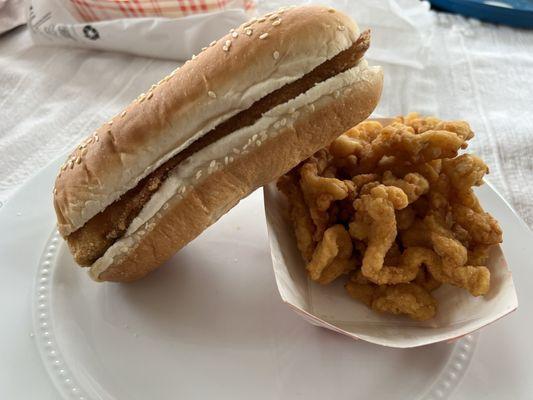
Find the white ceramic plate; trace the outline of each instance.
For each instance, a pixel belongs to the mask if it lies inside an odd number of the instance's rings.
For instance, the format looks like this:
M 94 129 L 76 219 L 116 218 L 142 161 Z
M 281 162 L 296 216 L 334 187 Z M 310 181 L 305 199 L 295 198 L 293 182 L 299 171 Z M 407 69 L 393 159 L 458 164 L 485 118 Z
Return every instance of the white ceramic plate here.
M 80 268 L 74 265 L 63 243 L 51 234 L 54 224 L 50 190 L 57 166 L 56 161 L 33 179 L 3 207 L 0 217 L 1 239 L 0 258 L 3 278 L 0 282 L 0 321 L 2 329 L 0 345 L 0 399 L 58 399 L 44 373 L 45 369 L 64 399 L 251 399 L 315 399 L 334 398 L 440 399 L 448 397 L 465 372 L 472 357 L 478 336 L 468 336 L 453 344 L 441 344 L 406 350 L 389 349 L 355 341 L 306 323 L 283 304 L 278 295 L 272 273 L 260 192 L 253 194 L 156 272 L 144 280 L 128 285 L 92 282 Z M 486 360 L 499 355 L 495 369 L 514 355 L 513 375 L 526 376 L 533 353 L 524 341 L 513 350 L 515 341 L 527 336 L 515 327 L 532 327 L 525 314 L 531 309 L 525 299 L 519 299 L 521 306 L 518 312 L 483 331 L 478 347 L 488 340 L 481 357 Z M 512 268 L 522 268 L 525 274 L 514 278 L 520 298 L 521 282 L 532 282 L 533 274 L 523 269 L 533 256 L 525 243 L 531 234 L 508 209 L 495 210 L 487 206 L 501 222 L 511 243 L 505 250 Z M 469 396 L 501 379 L 507 372 L 491 372 L 490 363 L 485 362 L 471 384 L 464 382 L 461 390 Z M 512 392 L 525 395 L 529 384 L 524 378 L 513 385 Z M 499 330 L 498 349 L 485 332 Z M 498 389 L 492 389 L 486 398 L 498 393 Z

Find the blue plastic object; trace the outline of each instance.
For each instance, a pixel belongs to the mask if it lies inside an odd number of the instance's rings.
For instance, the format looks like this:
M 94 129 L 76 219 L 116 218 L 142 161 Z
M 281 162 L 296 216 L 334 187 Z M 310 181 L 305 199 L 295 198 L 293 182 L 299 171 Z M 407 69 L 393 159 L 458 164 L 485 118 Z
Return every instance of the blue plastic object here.
M 433 6 L 444 11 L 455 13 L 489 22 L 517 27 L 533 29 L 533 0 L 429 0 Z

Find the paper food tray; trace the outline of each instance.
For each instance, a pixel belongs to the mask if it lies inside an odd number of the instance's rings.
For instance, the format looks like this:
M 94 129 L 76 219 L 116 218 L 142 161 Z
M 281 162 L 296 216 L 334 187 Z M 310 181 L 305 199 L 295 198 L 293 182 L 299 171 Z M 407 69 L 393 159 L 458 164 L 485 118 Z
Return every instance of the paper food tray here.
M 363 304 L 351 298 L 344 288 L 345 279 L 341 278 L 329 285 L 321 285 L 308 279 L 304 262 L 297 248 L 288 212 L 288 203 L 283 194 L 278 191 L 274 182 L 264 188 L 264 201 L 274 274 L 282 300 L 309 322 L 315 325 L 327 328 L 350 337 L 389 347 L 406 348 L 453 340 L 483 327 L 503 317 L 517 308 L 518 303 L 512 276 L 500 246 L 495 246 L 491 249 L 488 265 L 491 272 L 491 287 L 487 296 L 473 297 L 466 290 L 448 285 L 444 285 L 433 293 L 438 302 L 438 313 L 433 319 L 421 322 L 411 320 L 406 317 L 376 313 Z

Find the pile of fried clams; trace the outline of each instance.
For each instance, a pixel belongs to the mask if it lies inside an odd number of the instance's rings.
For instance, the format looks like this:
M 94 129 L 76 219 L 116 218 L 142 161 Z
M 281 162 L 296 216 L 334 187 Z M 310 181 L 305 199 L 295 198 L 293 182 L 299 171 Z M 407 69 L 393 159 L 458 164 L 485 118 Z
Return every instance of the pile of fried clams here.
M 502 241 L 502 232 L 496 220 L 483 210 L 472 188 L 481 185 L 488 168 L 480 158 L 470 154 L 457 155 L 474 135 L 469 125 L 462 121 L 445 121 L 412 113 L 395 119 L 393 123 L 384 127 L 377 121 L 365 121 L 353 128 L 279 179 L 278 187 L 287 196 L 298 248 L 303 256 L 310 279 L 322 284 L 328 284 L 340 277 L 347 277 L 346 289 L 349 295 L 379 312 L 406 315 L 416 320 L 428 320 L 437 313 L 437 302 L 431 293 L 445 283 L 465 289 L 474 296 L 486 295 L 490 287 L 490 272 L 486 265 L 490 247 Z

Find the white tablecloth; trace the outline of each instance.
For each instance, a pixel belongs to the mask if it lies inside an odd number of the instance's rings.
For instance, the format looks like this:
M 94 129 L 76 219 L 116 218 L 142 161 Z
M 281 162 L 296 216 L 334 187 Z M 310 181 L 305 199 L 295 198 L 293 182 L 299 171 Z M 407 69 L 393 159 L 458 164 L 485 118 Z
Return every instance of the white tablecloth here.
M 492 169 L 489 178 L 531 227 L 533 223 L 533 183 L 529 179 L 533 177 L 533 32 L 485 24 L 457 16 L 432 12 L 426 4 L 415 0 L 361 1 L 337 0 L 326 2 L 352 14 L 363 28 L 372 27 L 374 39 L 368 57 L 371 63 L 383 65 L 386 77 L 384 93 L 376 112 L 384 116 L 402 114 L 412 111 L 436 115 L 442 118 L 465 119 L 470 122 L 477 135 L 470 148 L 484 159 Z M 115 53 L 33 46 L 27 28 L 19 28 L 0 37 L 0 202 L 6 202 L 11 194 L 33 174 L 54 158 L 75 146 L 80 139 L 88 134 L 176 66 L 172 62 L 136 57 Z M 286 2 L 262 1 L 259 9 L 270 9 Z

